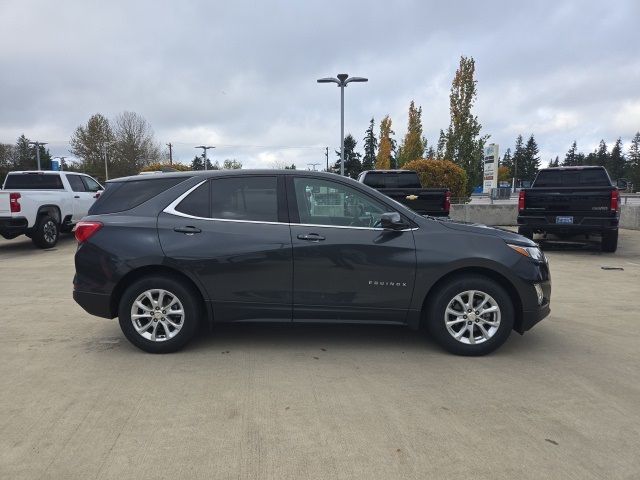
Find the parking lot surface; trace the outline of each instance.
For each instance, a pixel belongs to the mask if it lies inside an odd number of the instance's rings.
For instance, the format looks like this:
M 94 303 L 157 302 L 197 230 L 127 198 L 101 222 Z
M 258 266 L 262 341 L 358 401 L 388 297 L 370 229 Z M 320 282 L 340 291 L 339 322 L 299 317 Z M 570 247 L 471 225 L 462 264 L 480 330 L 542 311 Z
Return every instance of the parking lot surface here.
M 547 244 L 553 282 L 552 315 L 522 337 L 514 333 L 502 348 L 488 357 L 465 358 L 449 355 L 422 336 L 406 329 L 374 326 L 318 326 L 230 325 L 207 331 L 180 353 L 162 356 L 145 354 L 126 342 L 116 322 L 89 316 L 71 298 L 75 241 L 65 236 L 53 251 L 35 250 L 29 240 L 0 241 L 0 301 L 3 311 L 0 338 L 0 479 L 89 479 L 226 478 L 249 479 L 405 478 L 492 479 L 640 479 L 640 231 L 621 231 L 619 253 L 602 255 L 596 248 Z

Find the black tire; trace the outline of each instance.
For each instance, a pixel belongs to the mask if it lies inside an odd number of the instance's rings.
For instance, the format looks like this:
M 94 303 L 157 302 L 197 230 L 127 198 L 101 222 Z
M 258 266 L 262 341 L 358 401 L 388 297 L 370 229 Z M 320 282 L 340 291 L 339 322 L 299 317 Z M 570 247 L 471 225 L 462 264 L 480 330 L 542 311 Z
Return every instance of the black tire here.
M 52 217 L 44 214 L 43 216 L 39 217 L 36 225 L 31 235 L 32 242 L 39 248 L 45 249 L 52 248 L 57 244 L 59 237 L 60 231 L 58 222 Z
M 523 236 L 529 239 L 533 240 L 533 232 L 531 229 L 524 227 L 518 227 L 518 234 Z
M 133 345 L 149 353 L 170 353 L 181 349 L 189 342 L 197 330 L 202 311 L 199 294 L 183 281 L 175 277 L 154 275 L 139 279 L 127 288 L 121 298 L 118 311 L 120 327 L 126 337 Z M 165 330 L 167 323 L 163 320 L 157 321 L 151 317 L 149 327 L 143 334 L 148 335 L 157 330 L 160 340 L 155 341 L 150 339 L 144 338 L 142 334 L 137 331 L 132 320 L 132 310 L 134 302 L 140 295 L 149 290 L 164 290 L 174 296 L 182 304 L 184 315 L 181 321 L 181 328 L 172 338 L 166 339 Z M 172 315 L 173 321 L 177 321 L 177 317 Z M 170 333 L 173 327 L 169 325 Z M 164 334 L 165 339 L 161 340 Z
M 601 248 L 603 252 L 607 252 L 612 253 L 617 250 L 618 240 L 618 230 L 612 230 L 608 231 L 604 231 L 602 234 Z
M 438 288 L 431 298 L 425 313 L 427 330 L 438 344 L 453 354 L 468 356 L 478 356 L 488 354 L 502 345 L 510 335 L 514 324 L 514 309 L 513 302 L 506 290 L 498 283 L 487 277 L 475 274 L 470 274 L 452 278 Z M 448 330 L 445 321 L 445 312 L 449 304 L 458 294 L 473 290 L 490 295 L 500 309 L 500 322 L 490 338 L 479 343 L 472 344 L 457 340 Z M 471 323 L 471 334 L 467 331 L 462 337 L 468 340 L 473 333 L 474 339 L 481 334 L 479 322 Z M 459 331 L 468 327 L 463 320 L 461 327 L 453 326 Z M 481 300 L 479 295 L 474 304 L 477 308 Z

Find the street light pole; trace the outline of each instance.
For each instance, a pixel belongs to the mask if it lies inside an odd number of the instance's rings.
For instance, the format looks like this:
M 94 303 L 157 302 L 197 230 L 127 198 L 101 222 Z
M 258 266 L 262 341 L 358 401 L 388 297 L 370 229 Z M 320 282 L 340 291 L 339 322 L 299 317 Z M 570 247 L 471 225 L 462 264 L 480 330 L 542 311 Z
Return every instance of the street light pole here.
M 48 144 L 45 142 L 40 143 L 42 142 L 34 141 L 36 142 L 29 142 L 29 145 L 31 145 L 35 146 L 36 151 L 37 169 L 39 172 L 41 169 L 40 154 L 39 147 Z
M 208 168 L 207 167 L 207 150 L 209 149 L 213 149 L 216 147 L 212 146 L 208 146 L 202 145 L 201 146 L 197 146 L 193 148 L 199 148 L 203 149 L 204 167 L 205 172 Z
M 336 83 L 340 87 L 341 91 L 341 163 L 340 171 L 342 176 L 344 176 L 344 89 L 350 82 L 367 82 L 368 78 L 358 77 L 351 77 L 347 74 L 338 74 L 336 78 L 330 77 L 318 79 L 316 83 Z

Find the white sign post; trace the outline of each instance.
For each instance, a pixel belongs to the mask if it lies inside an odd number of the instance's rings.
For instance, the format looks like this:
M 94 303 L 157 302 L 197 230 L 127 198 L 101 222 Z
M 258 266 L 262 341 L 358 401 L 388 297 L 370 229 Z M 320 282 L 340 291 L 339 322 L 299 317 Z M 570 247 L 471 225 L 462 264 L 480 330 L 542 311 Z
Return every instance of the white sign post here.
M 493 143 L 488 145 L 484 148 L 483 169 L 483 193 L 491 193 L 491 188 L 497 188 L 498 184 L 499 151 L 499 145 Z

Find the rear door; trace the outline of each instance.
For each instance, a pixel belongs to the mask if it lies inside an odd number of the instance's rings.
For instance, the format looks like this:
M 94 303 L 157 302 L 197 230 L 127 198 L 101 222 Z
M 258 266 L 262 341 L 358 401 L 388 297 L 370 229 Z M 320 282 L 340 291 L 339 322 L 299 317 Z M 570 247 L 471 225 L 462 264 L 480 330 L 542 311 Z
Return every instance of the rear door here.
M 289 176 L 287 190 L 291 219 L 291 235 L 293 247 L 293 283 L 294 321 L 359 321 L 404 322 L 413 291 L 416 261 L 413 231 L 390 231 L 379 228 L 380 215 L 393 209 L 362 191 L 342 182 L 305 176 L 295 177 Z
M 67 174 L 66 177 L 72 191 L 73 197 L 73 212 L 72 221 L 75 223 L 79 221 L 88 214 L 89 209 L 96 199 L 94 198 L 95 193 L 88 191 L 86 185 L 83 181 L 82 176 L 78 174 Z
M 292 251 L 283 180 L 275 175 L 241 175 L 219 177 L 202 182 L 172 203 L 158 216 L 158 227 L 162 247 L 169 263 L 177 263 L 180 268 L 189 270 L 204 286 L 212 303 L 215 320 L 220 321 L 263 320 L 291 321 L 292 297 Z

